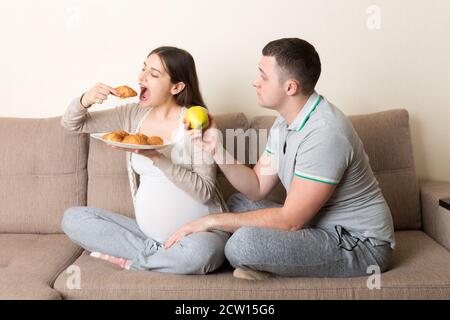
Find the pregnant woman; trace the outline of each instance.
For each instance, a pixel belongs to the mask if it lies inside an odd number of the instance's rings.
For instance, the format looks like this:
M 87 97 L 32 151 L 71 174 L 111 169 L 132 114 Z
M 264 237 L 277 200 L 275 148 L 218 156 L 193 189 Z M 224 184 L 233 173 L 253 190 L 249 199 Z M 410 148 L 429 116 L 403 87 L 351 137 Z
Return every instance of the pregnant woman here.
M 159 47 L 149 54 L 139 75 L 140 94 L 138 103 L 132 103 L 105 110 L 90 113 L 88 109 L 95 104 L 100 104 L 111 94 L 119 96 L 119 91 L 100 82 L 90 90 L 71 102 L 61 120 L 62 127 L 80 133 L 106 132 L 117 130 L 124 130 L 130 133 L 139 133 L 171 140 L 173 144 L 158 151 L 126 149 L 127 166 L 136 219 L 95 207 L 70 207 L 64 214 L 61 227 L 70 239 L 90 252 L 92 256 L 109 261 L 126 269 L 147 270 L 184 274 L 205 274 L 219 268 L 224 260 L 224 246 L 230 234 L 219 230 L 196 233 L 185 237 L 175 245 L 166 248 L 164 244 L 171 234 L 184 224 L 202 216 L 227 210 L 225 202 L 216 185 L 216 166 L 208 154 L 195 146 L 186 130 L 183 120 L 185 112 L 191 106 L 204 104 L 199 88 L 194 60 L 187 51 L 173 47 Z

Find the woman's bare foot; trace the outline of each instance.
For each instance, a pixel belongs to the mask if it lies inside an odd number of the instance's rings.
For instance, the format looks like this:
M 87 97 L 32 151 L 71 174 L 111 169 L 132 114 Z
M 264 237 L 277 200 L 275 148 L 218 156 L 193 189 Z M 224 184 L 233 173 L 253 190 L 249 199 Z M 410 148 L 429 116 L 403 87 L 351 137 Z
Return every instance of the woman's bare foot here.
M 90 255 L 90 256 L 104 260 L 108 261 L 125 269 L 129 270 L 132 260 L 124 259 L 125 258 L 120 258 L 98 252 L 92 252 Z

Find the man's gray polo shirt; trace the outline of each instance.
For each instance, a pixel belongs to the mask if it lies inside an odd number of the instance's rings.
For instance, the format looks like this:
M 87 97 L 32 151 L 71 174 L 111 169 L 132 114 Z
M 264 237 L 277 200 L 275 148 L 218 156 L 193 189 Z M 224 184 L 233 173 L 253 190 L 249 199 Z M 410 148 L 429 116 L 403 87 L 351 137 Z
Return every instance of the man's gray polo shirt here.
M 370 166 L 368 157 L 364 150 L 362 142 L 347 117 L 336 107 L 329 102 L 322 96 L 314 92 L 291 124 L 287 126 L 285 120 L 280 116 L 276 119 L 270 131 L 266 149 L 266 153 L 276 156 L 278 176 L 288 192 L 294 177 L 336 185 L 336 189 L 330 198 L 312 220 L 309 225 L 313 227 L 320 227 L 334 229 L 336 225 L 343 227 L 354 236 L 362 240 L 368 239 L 375 244 L 390 243 L 393 249 L 395 245 L 393 222 L 390 210 L 382 194 L 381 190 Z

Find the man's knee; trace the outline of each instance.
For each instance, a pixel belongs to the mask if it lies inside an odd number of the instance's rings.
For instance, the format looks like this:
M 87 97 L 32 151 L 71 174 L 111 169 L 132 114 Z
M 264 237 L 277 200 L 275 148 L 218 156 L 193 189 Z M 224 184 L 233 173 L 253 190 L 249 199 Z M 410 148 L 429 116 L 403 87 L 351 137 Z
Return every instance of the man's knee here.
M 261 239 L 258 240 L 258 228 L 252 227 L 241 227 L 235 232 L 233 234 L 227 242 L 225 248 L 225 256 L 232 266 L 236 268 L 245 266 L 251 263 L 256 257 L 259 254 L 252 249 L 257 241 L 261 241 Z

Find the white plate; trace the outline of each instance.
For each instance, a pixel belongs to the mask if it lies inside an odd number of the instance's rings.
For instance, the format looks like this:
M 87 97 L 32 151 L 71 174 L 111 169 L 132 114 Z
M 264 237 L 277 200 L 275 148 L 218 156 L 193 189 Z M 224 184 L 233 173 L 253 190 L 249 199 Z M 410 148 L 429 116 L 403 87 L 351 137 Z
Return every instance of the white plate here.
M 125 148 L 133 149 L 154 150 L 164 148 L 172 144 L 170 140 L 163 139 L 163 145 L 146 145 L 130 144 L 118 142 L 111 141 L 103 139 L 102 136 L 109 132 L 106 132 L 102 133 L 94 133 L 89 136 L 102 141 L 110 145 Z

